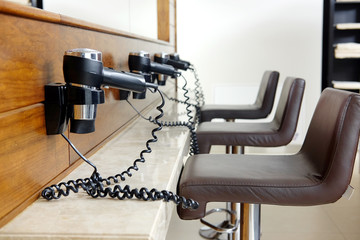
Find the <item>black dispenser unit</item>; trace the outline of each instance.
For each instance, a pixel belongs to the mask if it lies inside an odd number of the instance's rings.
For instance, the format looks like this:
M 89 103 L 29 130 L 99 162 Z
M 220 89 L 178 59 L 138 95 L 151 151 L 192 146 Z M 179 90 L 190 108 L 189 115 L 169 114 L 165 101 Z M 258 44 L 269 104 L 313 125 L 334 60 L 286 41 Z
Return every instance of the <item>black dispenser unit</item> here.
M 147 87 L 157 88 L 157 85 L 145 82 L 144 77 L 141 75 L 123 72 L 117 72 L 112 69 L 103 67 L 102 58 L 102 53 L 95 50 L 83 48 L 66 50 L 63 61 L 63 72 L 66 83 L 53 83 L 45 86 L 45 105 L 46 127 L 48 135 L 62 133 L 66 130 L 69 118 L 70 120 L 70 131 L 74 133 L 89 133 L 95 131 L 95 121 L 97 108 L 97 104 L 104 104 L 104 91 L 99 87 L 106 86 L 136 92 L 145 92 Z

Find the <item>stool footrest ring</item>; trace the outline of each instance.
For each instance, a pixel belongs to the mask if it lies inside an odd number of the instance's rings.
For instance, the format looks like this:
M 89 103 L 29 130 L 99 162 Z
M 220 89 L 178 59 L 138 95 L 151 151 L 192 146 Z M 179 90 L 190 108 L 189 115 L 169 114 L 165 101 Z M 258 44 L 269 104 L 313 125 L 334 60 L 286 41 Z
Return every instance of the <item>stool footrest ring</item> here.
M 204 219 L 205 218 L 200 219 L 201 223 L 213 229 L 217 232 L 222 233 L 232 233 L 236 231 L 239 226 L 240 220 L 241 219 L 237 219 L 236 213 L 237 212 L 222 208 L 215 208 L 206 212 L 205 216 L 207 216 L 214 213 L 221 212 L 225 212 L 233 216 L 230 217 L 232 218 L 236 218 L 235 223 L 234 225 L 229 223 L 226 227 L 222 227 L 218 225 L 213 225 L 215 224 L 210 223 Z

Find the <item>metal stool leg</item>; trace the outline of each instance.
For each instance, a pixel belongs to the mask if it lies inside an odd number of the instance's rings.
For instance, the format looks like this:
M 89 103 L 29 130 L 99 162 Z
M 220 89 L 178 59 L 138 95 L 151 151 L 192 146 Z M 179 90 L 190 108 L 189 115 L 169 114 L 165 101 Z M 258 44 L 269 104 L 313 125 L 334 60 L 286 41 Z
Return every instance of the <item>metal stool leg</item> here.
M 242 203 L 241 206 L 240 228 L 241 236 L 241 240 L 260 240 L 260 208 L 261 204 L 252 204 Z
M 261 205 L 259 204 L 248 204 L 250 205 L 249 212 L 249 240 L 260 240 L 260 225 L 261 209 Z
M 231 216 L 231 217 L 229 220 L 230 224 L 234 225 L 237 219 L 240 219 L 241 222 L 241 208 L 240 203 L 227 203 L 227 209 L 229 209 L 229 207 L 232 211 L 236 212 L 236 218 L 235 216 Z M 235 232 L 228 234 L 227 235 L 227 239 L 230 240 L 240 240 L 240 225 L 237 230 Z

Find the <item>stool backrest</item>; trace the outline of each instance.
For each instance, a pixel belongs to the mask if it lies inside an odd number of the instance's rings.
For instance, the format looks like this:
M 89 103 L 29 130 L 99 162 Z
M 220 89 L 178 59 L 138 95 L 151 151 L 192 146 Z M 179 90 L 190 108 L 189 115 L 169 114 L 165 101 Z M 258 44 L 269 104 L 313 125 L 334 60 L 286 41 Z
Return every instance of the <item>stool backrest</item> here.
M 279 100 L 275 114 L 273 119 L 274 127 L 278 129 L 279 136 L 284 142 L 277 146 L 288 144 L 292 139 L 294 135 L 296 130 L 300 112 L 303 96 L 305 89 L 305 80 L 301 79 L 302 78 L 287 77 L 284 82 Z
M 322 173 L 319 177 L 329 185 L 331 185 L 332 193 L 335 199 L 342 195 L 347 186 L 350 182 L 352 174 L 359 139 L 360 121 L 360 94 L 330 88 L 326 88 L 323 92 L 319 100 L 307 132 L 302 148 L 299 153 L 304 154 L 312 161 L 318 172 Z
M 259 107 L 265 115 L 264 117 L 265 117 L 271 113 L 274 103 L 279 76 L 279 72 L 275 71 L 265 71 L 262 78 L 257 96 L 255 101 L 255 105 L 259 106 Z

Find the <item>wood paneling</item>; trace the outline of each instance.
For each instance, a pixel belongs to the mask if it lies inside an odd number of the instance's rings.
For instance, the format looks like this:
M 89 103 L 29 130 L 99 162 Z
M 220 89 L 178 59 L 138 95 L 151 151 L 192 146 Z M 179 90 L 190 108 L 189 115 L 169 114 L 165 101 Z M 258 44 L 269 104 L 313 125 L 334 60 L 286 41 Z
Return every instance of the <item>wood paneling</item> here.
M 63 82 L 62 63 L 64 52 L 69 49 L 82 47 L 96 49 L 103 53 L 104 66 L 127 71 L 128 67 L 128 52 L 144 50 L 152 54 L 156 52 L 174 52 L 175 46 L 167 42 L 142 37 L 93 24 L 89 24 L 75 19 L 4 1 L 0 1 L 0 44 L 3 48 L 0 52 L 0 89 L 1 93 L 0 114 L 0 226 L 4 224 L 17 214 L 38 197 L 39 192 L 46 186 L 64 176 L 76 165 L 77 156 L 69 148 L 67 144 L 60 135 L 54 136 L 46 136 L 43 101 L 44 97 L 44 85 L 51 82 Z M 116 132 L 121 131 L 126 124 L 136 118 L 136 114 L 126 102 L 119 102 L 118 90 L 105 89 L 106 103 L 98 106 L 98 111 L 96 123 L 96 132 L 84 135 L 76 134 L 70 134 L 70 138 L 82 153 L 93 152 L 111 136 Z M 148 93 L 149 98 L 145 100 L 131 100 L 140 111 L 153 104 L 159 98 Z M 165 89 L 174 91 L 170 84 Z
M 161 40 L 169 42 L 170 40 L 170 30 L 169 11 L 169 0 L 157 0 L 158 16 L 158 39 Z
M 63 52 L 58 48 L 59 30 L 59 26 L 45 22 L 40 22 L 35 20 L 19 18 L 12 16 L 0 14 L 1 30 L 0 44 L 2 48 L 0 55 L 1 62 L 0 67 L 0 88 L 2 99 L 2 104 L 0 104 L 0 112 L 3 112 L 41 102 L 44 100 L 44 84 L 51 82 L 63 82 L 62 71 L 62 56 Z
M 45 22 L 59 23 L 60 21 L 60 16 L 61 15 L 50 12 L 44 11 L 40 9 L 26 6 L 19 4 L 14 3 L 5 1 L 0 1 L 0 12 L 10 15 L 17 16 L 19 16 L 23 18 L 28 18 L 38 20 Z
M 69 166 L 68 155 L 69 157 L 68 147 L 60 135 L 54 136 L 47 136 L 44 124 L 44 109 L 43 104 L 36 104 L 31 106 L 0 114 L 0 130 L 1 128 L 0 140 L 0 219 L 24 201 L 30 196 L 37 193 L 49 180 L 58 174 Z
M 1 0 L 0 3 L 0 12 L 6 14 L 23 18 L 27 18 L 40 21 L 53 23 L 85 29 L 120 36 L 137 39 L 141 39 L 142 41 L 146 41 L 153 42 L 157 44 L 168 45 L 168 42 L 163 41 L 159 38 L 158 40 L 146 37 L 131 33 L 108 27 L 88 22 L 78 19 L 59 14 L 54 13 L 31 7 L 23 6 L 23 5 L 5 1 Z

